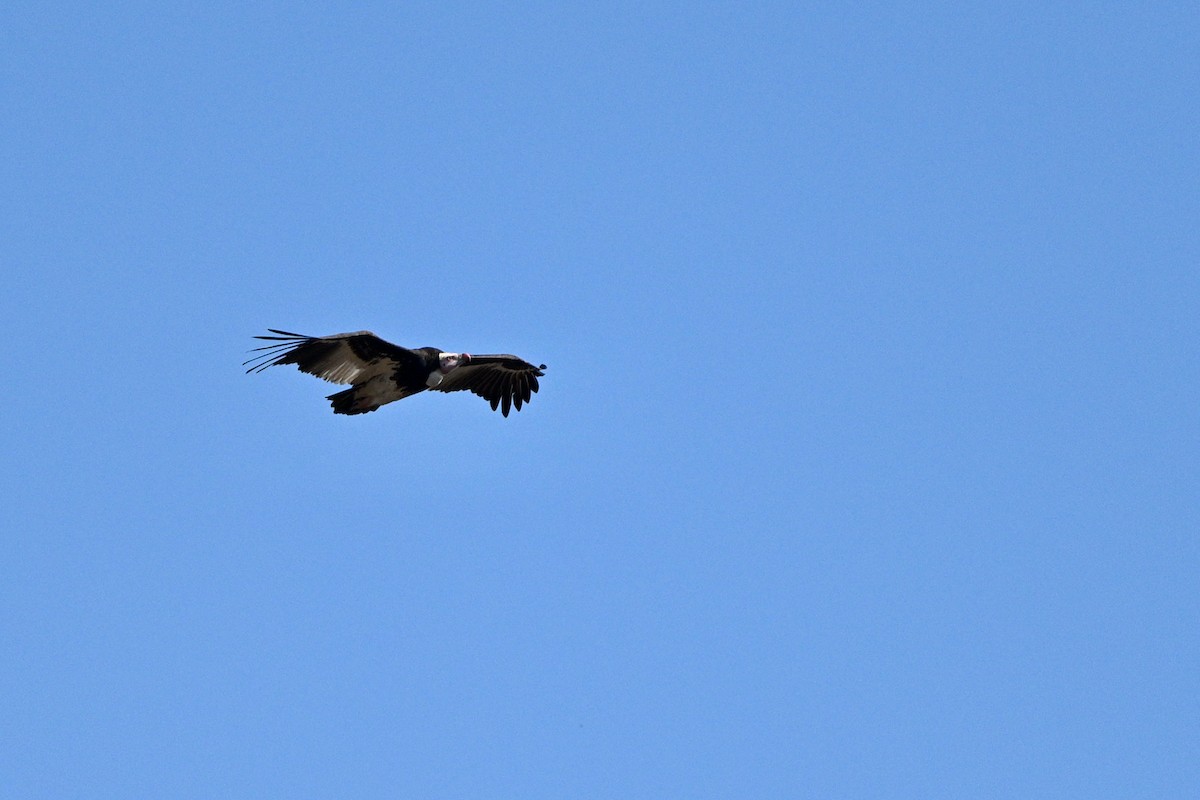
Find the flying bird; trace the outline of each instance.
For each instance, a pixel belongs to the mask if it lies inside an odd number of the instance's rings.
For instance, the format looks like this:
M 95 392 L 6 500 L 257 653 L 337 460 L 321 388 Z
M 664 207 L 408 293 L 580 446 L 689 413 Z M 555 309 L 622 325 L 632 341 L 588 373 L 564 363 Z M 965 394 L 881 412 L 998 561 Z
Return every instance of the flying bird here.
M 467 390 L 488 401 L 493 411 L 498 408 L 506 418 L 512 406 L 519 410 L 539 388 L 537 379 L 543 376 L 546 365 L 535 366 L 513 355 L 475 355 L 442 351 L 435 347 L 408 349 L 388 342 L 367 331 L 313 337 L 268 328 L 271 334 L 253 337 L 274 343 L 251 350 L 260 354 L 242 363 L 250 374 L 277 365 L 295 364 L 301 371 L 337 384 L 347 384 L 352 387 L 329 396 L 334 413 L 351 415 L 371 412 L 383 405 L 430 389 L 443 392 Z

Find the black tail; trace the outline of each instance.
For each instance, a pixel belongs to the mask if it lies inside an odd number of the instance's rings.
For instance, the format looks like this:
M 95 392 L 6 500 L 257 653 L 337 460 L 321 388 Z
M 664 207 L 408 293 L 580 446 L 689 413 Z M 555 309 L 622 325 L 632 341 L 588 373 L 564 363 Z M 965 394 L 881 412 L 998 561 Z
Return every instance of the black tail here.
M 350 415 L 368 413 L 377 409 L 378 405 L 372 404 L 369 400 L 356 398 L 356 393 L 360 387 L 352 387 L 352 388 L 333 394 L 327 397 L 331 402 L 334 413 Z

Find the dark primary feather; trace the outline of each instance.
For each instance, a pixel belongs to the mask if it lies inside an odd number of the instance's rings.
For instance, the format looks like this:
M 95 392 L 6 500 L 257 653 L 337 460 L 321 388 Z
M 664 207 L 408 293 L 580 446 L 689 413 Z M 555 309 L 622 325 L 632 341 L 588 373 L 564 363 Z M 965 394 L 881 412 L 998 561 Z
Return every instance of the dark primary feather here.
M 513 355 L 472 355 L 467 365 L 461 366 L 449 373 L 434 390 L 445 392 L 467 390 L 487 400 L 494 411 L 499 405 L 503 415 L 507 417 L 512 406 L 519 411 L 523 403 L 529 402 L 533 393 L 538 391 L 539 386 L 537 378 L 543 376 L 546 365 L 535 366 Z
M 334 383 L 357 384 L 379 375 L 391 374 L 397 367 L 417 365 L 422 359 L 416 353 L 388 342 L 367 331 L 352 332 L 322 337 L 314 337 L 268 328 L 276 336 L 256 336 L 257 339 L 277 342 L 252 350 L 261 354 L 243 363 L 248 366 L 247 373 L 260 372 L 274 365 L 294 364 L 302 371 Z

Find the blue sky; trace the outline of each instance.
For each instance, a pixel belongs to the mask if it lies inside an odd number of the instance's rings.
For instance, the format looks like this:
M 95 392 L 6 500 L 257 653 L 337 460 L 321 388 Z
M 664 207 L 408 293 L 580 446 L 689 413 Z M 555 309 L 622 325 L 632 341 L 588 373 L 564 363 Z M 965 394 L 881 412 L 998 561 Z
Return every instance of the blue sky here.
M 1200 786 L 1200 428 L 1198 394 L 1200 14 L 1185 4 L 214 4 L 7 4 L 0 12 L 0 242 L 7 363 L 0 598 L 0 793 L 11 797 L 841 798 L 1191 797 Z M 334 389 L 289 367 L 246 377 L 239 365 L 266 326 L 320 335 L 367 328 L 400 345 L 515 354 L 550 367 L 532 404 L 505 420 L 471 395 L 421 395 L 361 417 L 334 417 L 323 397 Z

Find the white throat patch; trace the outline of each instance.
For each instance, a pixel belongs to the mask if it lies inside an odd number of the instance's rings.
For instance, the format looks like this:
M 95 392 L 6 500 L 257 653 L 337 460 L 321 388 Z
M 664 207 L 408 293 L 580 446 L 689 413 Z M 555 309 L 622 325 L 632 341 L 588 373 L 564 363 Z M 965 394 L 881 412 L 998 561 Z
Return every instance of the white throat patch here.
M 462 354 L 458 353 L 449 353 L 443 352 L 439 354 L 439 370 L 444 374 L 448 373 L 460 366 L 463 360 Z
M 427 387 L 433 388 L 439 386 L 444 377 L 440 370 L 434 370 L 427 378 L 426 383 Z

